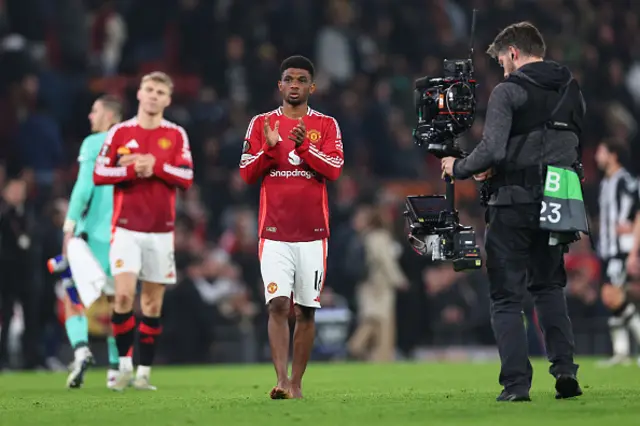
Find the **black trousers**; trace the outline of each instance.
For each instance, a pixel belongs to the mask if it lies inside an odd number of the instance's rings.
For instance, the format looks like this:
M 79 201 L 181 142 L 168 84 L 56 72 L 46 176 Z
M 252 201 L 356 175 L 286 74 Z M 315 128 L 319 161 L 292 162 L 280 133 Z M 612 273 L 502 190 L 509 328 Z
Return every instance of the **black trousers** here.
M 21 304 L 23 312 L 24 326 L 22 341 L 23 367 L 32 368 L 36 366 L 38 361 L 37 328 L 37 295 L 30 279 L 29 264 L 25 262 L 0 260 L 0 312 L 2 327 L 0 334 L 0 364 L 8 365 L 8 343 L 9 331 L 13 316 L 13 309 L 16 302 Z
M 499 382 L 507 390 L 517 392 L 528 392 L 531 386 L 533 371 L 528 358 L 527 340 L 522 305 L 527 289 L 531 294 L 544 336 L 547 355 L 551 365 L 549 372 L 555 377 L 560 374 L 576 374 L 578 367 L 574 362 L 574 338 L 564 293 L 567 279 L 563 260 L 564 246 L 548 246 L 549 233 L 539 229 L 539 206 L 534 204 L 489 207 L 487 232 L 485 242 L 487 258 L 486 263 L 490 284 L 491 318 L 501 362 Z

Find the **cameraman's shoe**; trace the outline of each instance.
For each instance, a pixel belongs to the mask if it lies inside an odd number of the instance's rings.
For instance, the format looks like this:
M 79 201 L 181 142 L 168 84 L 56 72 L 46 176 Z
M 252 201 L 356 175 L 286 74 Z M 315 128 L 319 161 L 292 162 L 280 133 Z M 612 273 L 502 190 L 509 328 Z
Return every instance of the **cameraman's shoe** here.
M 530 396 L 526 393 L 513 393 L 506 390 L 503 390 L 501 394 L 496 398 L 496 401 L 501 402 L 531 402 Z
M 555 387 L 556 391 L 555 399 L 563 399 L 576 397 L 582 395 L 583 393 L 580 387 L 577 379 L 575 375 L 571 374 L 561 374 L 556 377 L 556 383 Z

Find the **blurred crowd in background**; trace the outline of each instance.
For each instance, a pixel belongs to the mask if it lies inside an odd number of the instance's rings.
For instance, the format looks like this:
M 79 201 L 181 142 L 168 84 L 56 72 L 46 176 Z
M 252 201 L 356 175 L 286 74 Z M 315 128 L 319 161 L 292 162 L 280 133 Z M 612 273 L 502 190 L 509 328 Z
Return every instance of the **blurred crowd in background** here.
M 152 70 L 166 71 L 175 79 L 175 92 L 166 117 L 187 128 L 194 157 L 196 183 L 177 203 L 176 256 L 180 273 L 179 284 L 166 293 L 162 343 L 158 361 L 172 363 L 251 362 L 268 359 L 265 306 L 257 253 L 258 186 L 246 186 L 237 173 L 243 137 L 251 117 L 280 105 L 277 83 L 280 61 L 293 53 L 307 56 L 315 62 L 317 90 L 310 103 L 313 108 L 337 118 L 344 136 L 345 169 L 341 178 L 330 186 L 331 231 L 327 278 L 319 320 L 316 359 L 355 358 L 381 361 L 432 356 L 474 356 L 493 344 L 488 305 L 488 284 L 484 271 L 454 273 L 449 265 L 435 265 L 414 253 L 405 242 L 404 197 L 413 193 L 443 193 L 439 162 L 414 145 L 411 132 L 416 120 L 413 102 L 413 82 L 417 77 L 441 75 L 443 58 L 467 58 L 472 6 L 479 9 L 474 54 L 479 115 L 461 144 L 469 151 L 481 139 L 484 112 L 491 89 L 502 80 L 502 69 L 483 52 L 500 29 L 518 20 L 529 20 L 540 28 L 548 44 L 548 58 L 566 64 L 581 83 L 588 107 L 587 128 L 582 139 L 586 177 L 585 198 L 594 218 L 600 175 L 593 160 L 594 147 L 604 137 L 628 140 L 634 158 L 640 154 L 637 131 L 640 102 L 640 1 L 623 0 L 156 0 L 152 2 L 129 0 L 0 0 L 0 188 L 4 188 L 1 215 L 11 211 L 21 220 L 0 230 L 0 311 L 4 346 L 0 353 L 1 367 L 56 368 L 69 349 L 61 322 L 56 281 L 46 270 L 45 260 L 59 253 L 67 200 L 76 176 L 78 148 L 89 131 L 87 116 L 92 101 L 103 92 L 122 96 L 129 117 L 136 113 L 135 93 L 141 75 Z M 610 350 L 605 311 L 599 299 L 599 265 L 585 237 L 567 255 L 569 305 L 580 354 L 605 354 Z M 458 198 L 463 223 L 475 226 L 481 246 L 484 225 L 475 182 L 459 183 Z M 108 309 L 102 301 L 90 310 L 91 332 L 98 345 L 109 328 Z M 543 354 L 534 312 L 527 307 L 531 353 Z M 20 286 L 6 286 L 8 273 L 19 277 Z M 11 361 L 6 355 L 21 346 L 23 355 Z M 27 234 L 28 244 L 7 236 Z M 637 162 L 628 165 L 638 173 Z

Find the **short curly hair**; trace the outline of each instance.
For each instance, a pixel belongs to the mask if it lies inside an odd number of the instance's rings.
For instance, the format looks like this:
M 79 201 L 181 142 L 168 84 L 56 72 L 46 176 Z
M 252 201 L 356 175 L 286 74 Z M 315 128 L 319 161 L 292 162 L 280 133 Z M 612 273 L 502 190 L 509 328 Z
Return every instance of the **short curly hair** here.
M 299 55 L 295 55 L 287 58 L 282 62 L 280 69 L 280 76 L 288 69 L 293 68 L 300 69 L 308 71 L 313 80 L 315 73 L 315 68 L 311 60 L 303 56 Z

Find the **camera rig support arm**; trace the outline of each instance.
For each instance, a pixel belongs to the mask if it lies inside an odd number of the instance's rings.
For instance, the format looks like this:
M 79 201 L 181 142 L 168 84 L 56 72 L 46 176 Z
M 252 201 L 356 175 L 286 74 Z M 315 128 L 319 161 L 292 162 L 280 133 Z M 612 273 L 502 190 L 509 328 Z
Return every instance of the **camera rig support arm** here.
M 444 77 L 425 77 L 415 80 L 415 105 L 418 122 L 413 134 L 415 142 L 418 146 L 425 146 L 428 153 L 439 158 L 449 157 L 462 158 L 466 156 L 456 143 L 457 138 L 471 128 L 475 117 L 476 109 L 475 88 L 477 83 L 473 77 L 473 35 L 475 31 L 476 10 L 473 11 L 471 43 L 469 58 L 465 60 L 444 60 Z M 481 268 L 482 264 L 479 248 L 476 244 L 475 233 L 471 227 L 461 225 L 455 207 L 455 183 L 453 177 L 445 177 L 446 195 L 424 195 L 407 197 L 405 215 L 409 229 L 409 242 L 417 253 L 425 256 L 430 255 L 433 261 L 451 261 L 455 271 Z

